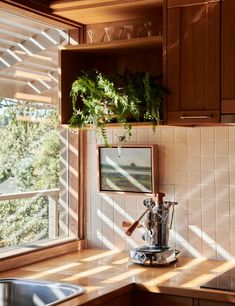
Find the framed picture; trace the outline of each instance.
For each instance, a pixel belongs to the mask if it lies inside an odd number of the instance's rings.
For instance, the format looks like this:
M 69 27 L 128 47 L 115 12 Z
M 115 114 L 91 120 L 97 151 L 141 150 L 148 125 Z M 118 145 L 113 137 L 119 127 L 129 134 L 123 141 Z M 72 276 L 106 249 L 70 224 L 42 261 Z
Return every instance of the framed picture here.
M 140 193 L 154 194 L 158 192 L 158 171 L 157 166 L 158 162 L 157 145 L 139 145 L 137 146 L 127 145 L 119 147 L 119 146 L 114 145 L 110 147 L 98 146 L 99 184 L 99 191 L 108 192 L 117 192 Z

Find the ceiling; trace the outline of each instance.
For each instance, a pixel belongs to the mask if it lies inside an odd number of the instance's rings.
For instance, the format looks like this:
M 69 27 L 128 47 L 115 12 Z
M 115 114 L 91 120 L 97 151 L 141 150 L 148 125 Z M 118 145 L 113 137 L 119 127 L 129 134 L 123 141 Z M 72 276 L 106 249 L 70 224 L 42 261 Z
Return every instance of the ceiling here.
M 67 40 L 67 33 L 63 30 L 54 28 L 40 22 L 22 16 L 18 16 L 2 10 L 0 10 L 0 97 L 39 102 L 49 104 L 58 104 L 58 46 Z
M 100 23 L 105 22 L 111 22 L 123 20 L 127 20 L 153 16 L 155 15 L 157 10 L 162 6 L 163 0 L 57 0 L 47 1 L 49 3 L 49 7 L 54 15 L 62 17 L 84 24 Z

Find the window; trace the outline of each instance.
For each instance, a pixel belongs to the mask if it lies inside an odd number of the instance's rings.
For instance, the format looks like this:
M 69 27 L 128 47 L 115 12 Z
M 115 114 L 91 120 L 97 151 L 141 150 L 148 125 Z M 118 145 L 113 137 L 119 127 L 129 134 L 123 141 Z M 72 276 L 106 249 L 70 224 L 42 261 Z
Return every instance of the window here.
M 60 238 L 78 237 L 78 196 L 74 200 L 74 195 L 77 191 L 70 187 L 71 175 L 68 171 L 71 159 L 73 159 L 74 167 L 79 167 L 74 161 L 76 157 L 78 162 L 78 134 L 73 135 L 66 130 L 59 127 L 58 112 L 58 46 L 68 40 L 67 30 L 59 28 L 30 19 L 26 20 L 25 16 L 18 16 L 5 11 L 0 11 L 0 79 L 0 139 L 1 143 L 0 150 L 0 253 L 10 249 L 28 246 L 30 250 L 41 242 L 46 242 Z M 72 140 L 72 145 L 68 143 Z M 70 193 L 71 188 L 73 197 Z M 78 180 L 78 171 L 76 179 Z

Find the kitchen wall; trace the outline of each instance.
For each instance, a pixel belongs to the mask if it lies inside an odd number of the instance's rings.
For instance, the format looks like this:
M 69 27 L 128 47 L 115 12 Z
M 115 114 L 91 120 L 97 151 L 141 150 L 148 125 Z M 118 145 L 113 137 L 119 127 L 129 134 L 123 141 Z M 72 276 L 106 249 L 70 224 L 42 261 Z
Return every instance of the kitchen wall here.
M 170 245 L 180 250 L 183 256 L 228 260 L 235 258 L 235 126 L 205 127 L 195 127 L 191 128 L 162 126 L 157 128 L 154 135 L 151 127 L 147 128 L 135 128 L 130 140 L 131 144 L 159 144 L 159 178 L 160 183 L 159 191 L 166 193 L 165 200 L 178 201 L 175 211 L 175 218 L 170 240 Z M 141 229 L 136 230 L 131 237 L 126 237 L 121 224 L 123 220 L 136 220 L 145 209 L 142 203 L 146 196 L 126 195 L 111 193 L 98 194 L 97 189 L 97 154 L 96 149 L 97 141 L 93 131 L 87 131 L 87 237 L 89 247 L 96 247 L 127 251 L 132 248 L 143 244 L 141 237 Z M 115 142 L 120 133 L 120 129 L 109 129 L 108 134 L 110 142 Z

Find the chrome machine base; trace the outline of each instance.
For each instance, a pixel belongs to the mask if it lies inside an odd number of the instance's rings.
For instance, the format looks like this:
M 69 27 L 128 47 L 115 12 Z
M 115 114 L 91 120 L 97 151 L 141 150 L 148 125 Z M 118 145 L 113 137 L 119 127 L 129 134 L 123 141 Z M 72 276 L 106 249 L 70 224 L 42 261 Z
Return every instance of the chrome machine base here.
M 161 249 L 156 246 L 157 247 L 142 246 L 144 247 L 137 248 L 133 250 L 131 250 L 129 254 L 130 258 L 130 263 L 141 264 L 141 265 L 152 266 L 163 266 L 177 261 L 177 254 L 179 254 L 179 251 L 171 248 Z

